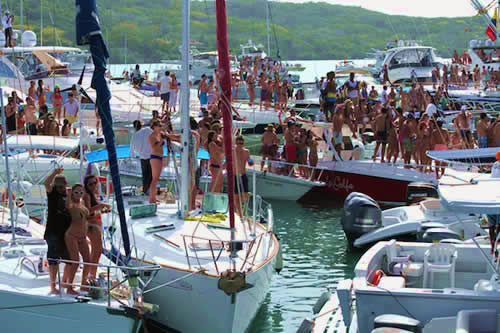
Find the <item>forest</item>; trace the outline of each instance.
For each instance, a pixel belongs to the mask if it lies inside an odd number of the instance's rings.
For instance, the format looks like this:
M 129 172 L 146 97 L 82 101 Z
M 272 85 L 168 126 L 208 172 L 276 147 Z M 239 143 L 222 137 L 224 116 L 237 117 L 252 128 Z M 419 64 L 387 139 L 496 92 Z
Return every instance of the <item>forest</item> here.
M 480 17 L 442 18 L 426 18 L 407 16 L 393 16 L 352 6 L 333 5 L 320 2 L 297 3 L 277 2 L 262 0 L 227 0 L 229 43 L 231 52 L 236 55 L 240 52 L 240 45 L 250 40 L 267 46 L 266 21 L 266 5 L 269 6 L 271 49 L 271 57 L 280 56 L 282 60 L 322 60 L 367 58 L 373 49 L 382 49 L 389 40 L 409 39 L 418 40 L 424 44 L 435 47 L 440 56 L 449 58 L 455 49 L 461 51 L 466 48 L 470 39 L 486 38 L 484 22 Z M 179 60 L 182 0 L 100 0 L 98 4 L 103 33 L 111 54 L 110 63 L 154 63 L 164 59 Z M 1 4 L 3 11 L 7 8 L 16 16 L 14 29 L 21 29 L 21 4 L 23 4 L 24 30 L 33 30 L 38 36 L 39 45 L 54 45 L 75 46 L 74 1 L 62 0 L 4 0 Z M 196 47 L 202 51 L 216 49 L 215 1 L 191 1 L 191 40 L 201 43 Z

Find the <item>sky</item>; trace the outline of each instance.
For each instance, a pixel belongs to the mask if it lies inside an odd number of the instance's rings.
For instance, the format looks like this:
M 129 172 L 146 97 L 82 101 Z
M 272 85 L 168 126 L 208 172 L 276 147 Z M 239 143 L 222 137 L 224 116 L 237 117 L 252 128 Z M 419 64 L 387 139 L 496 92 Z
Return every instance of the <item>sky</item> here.
M 387 14 L 396 15 L 416 16 L 425 17 L 455 17 L 472 16 L 476 14 L 469 0 L 320 0 L 273 0 L 271 1 L 304 3 L 310 1 L 353 6 L 360 6 L 366 9 L 382 12 Z M 479 0 L 484 5 L 488 4 L 491 0 Z

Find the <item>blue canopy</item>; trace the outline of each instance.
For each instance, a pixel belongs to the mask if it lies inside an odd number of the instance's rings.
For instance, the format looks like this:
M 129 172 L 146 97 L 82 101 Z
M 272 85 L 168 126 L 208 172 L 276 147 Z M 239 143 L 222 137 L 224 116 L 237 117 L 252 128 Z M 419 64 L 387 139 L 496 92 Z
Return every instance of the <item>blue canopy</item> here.
M 108 153 L 107 149 L 101 149 L 99 150 L 93 151 L 86 154 L 85 153 L 85 157 L 89 163 L 94 163 L 106 161 L 108 160 Z M 116 148 L 117 159 L 123 159 L 130 158 L 130 145 L 118 145 Z M 197 158 L 203 160 L 208 160 L 210 157 L 208 151 L 200 147 Z M 168 156 L 168 151 L 167 147 L 164 147 L 164 156 Z M 178 152 L 176 155 L 179 156 Z

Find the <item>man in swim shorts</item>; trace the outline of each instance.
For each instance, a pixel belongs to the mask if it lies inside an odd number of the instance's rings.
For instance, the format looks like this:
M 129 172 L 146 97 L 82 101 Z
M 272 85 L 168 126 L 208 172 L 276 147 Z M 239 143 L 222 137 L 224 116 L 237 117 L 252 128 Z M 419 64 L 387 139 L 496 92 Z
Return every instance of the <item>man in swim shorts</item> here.
M 248 201 L 249 197 L 249 189 L 248 178 L 246 174 L 247 163 L 252 167 L 254 163 L 250 156 L 249 152 L 244 146 L 244 139 L 242 135 L 237 136 L 235 141 L 236 145 L 234 149 L 234 160 L 233 167 L 235 179 L 235 204 L 238 215 L 242 216 L 242 209 Z
M 333 116 L 332 122 L 333 128 L 332 143 L 334 146 L 334 148 L 338 155 L 340 157 L 343 141 L 343 134 L 342 130 L 344 122 L 344 114 L 343 109 L 339 107 L 336 111 Z
M 78 117 L 79 107 L 78 103 L 74 98 L 73 92 L 69 92 L 68 95 L 69 101 L 64 104 L 63 115 L 64 119 L 67 119 L 70 125 L 71 126 L 78 121 Z M 73 135 L 76 136 L 76 129 L 77 128 L 73 127 Z
M 208 92 L 209 88 L 208 84 L 206 80 L 206 76 L 204 73 L 201 77 L 201 81 L 199 82 L 198 89 L 198 97 L 200 101 L 200 106 L 205 108 L 208 104 Z

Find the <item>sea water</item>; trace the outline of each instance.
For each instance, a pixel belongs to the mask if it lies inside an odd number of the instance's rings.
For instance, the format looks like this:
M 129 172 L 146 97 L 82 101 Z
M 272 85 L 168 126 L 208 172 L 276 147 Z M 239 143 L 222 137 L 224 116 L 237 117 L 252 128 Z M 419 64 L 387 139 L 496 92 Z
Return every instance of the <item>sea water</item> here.
M 250 328 L 248 332 L 296 332 L 303 319 L 307 317 L 312 318 L 312 308 L 319 296 L 328 288 L 335 288 L 340 280 L 353 277 L 353 269 L 362 252 L 349 248 L 342 229 L 340 221 L 342 214 L 341 204 L 332 201 L 332 205 L 327 207 L 305 207 L 295 202 L 283 201 L 271 201 L 275 218 L 274 231 L 281 239 L 284 267 L 280 274 L 274 274 L 269 292 L 264 302 Z

